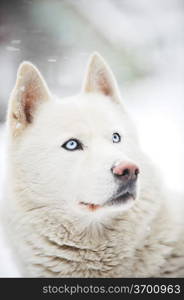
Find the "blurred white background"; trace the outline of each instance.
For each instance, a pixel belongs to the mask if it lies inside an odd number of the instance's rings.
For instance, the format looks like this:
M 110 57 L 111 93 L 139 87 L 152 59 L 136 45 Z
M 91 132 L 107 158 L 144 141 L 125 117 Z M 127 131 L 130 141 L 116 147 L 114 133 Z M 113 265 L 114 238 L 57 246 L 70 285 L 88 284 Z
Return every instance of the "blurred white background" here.
M 47 81 L 51 91 L 61 96 L 71 95 L 80 91 L 82 79 L 88 57 L 94 51 L 100 52 L 109 63 L 118 81 L 125 104 L 134 118 L 138 128 L 143 149 L 159 167 L 163 174 L 163 180 L 170 188 L 179 192 L 183 191 L 184 163 L 184 139 L 182 134 L 184 127 L 183 115 L 184 105 L 184 1 L 180 0 L 99 0 L 88 1 L 82 0 L 33 0 L 5 1 L 1 0 L 0 5 L 0 188 L 3 189 L 4 157 L 4 125 L 9 94 L 14 84 L 19 63 L 24 60 L 29 60 L 38 66 Z M 3 235 L 0 228 L 0 276 L 15 276 L 19 275 L 14 265 L 8 248 L 3 239 Z

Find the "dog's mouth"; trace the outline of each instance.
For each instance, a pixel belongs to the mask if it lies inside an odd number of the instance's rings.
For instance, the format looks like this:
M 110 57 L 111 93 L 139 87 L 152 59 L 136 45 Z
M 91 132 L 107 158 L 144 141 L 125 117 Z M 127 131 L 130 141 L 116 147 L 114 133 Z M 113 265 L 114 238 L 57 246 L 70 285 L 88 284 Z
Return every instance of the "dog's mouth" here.
M 124 193 L 118 194 L 118 195 L 113 197 L 107 201 L 102 205 L 91 203 L 84 202 L 80 202 L 80 206 L 81 205 L 91 211 L 95 211 L 106 207 L 115 206 L 119 206 L 125 204 L 130 201 L 132 201 L 136 199 L 136 197 L 135 193 L 126 192 Z
M 126 192 L 124 193 L 122 193 L 118 195 L 107 201 L 105 205 L 108 206 L 115 205 L 119 205 L 124 204 L 131 200 L 135 200 L 136 196 L 134 193 Z
M 91 211 L 97 211 L 95 210 L 99 209 L 103 207 L 103 205 L 99 205 L 91 203 L 81 202 L 79 204 L 85 207 Z

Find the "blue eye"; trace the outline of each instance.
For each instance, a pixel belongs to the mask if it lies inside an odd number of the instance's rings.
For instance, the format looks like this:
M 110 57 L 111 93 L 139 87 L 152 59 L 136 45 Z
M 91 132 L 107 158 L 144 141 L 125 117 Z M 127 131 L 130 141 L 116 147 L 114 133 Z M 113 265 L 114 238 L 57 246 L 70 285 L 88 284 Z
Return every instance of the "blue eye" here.
M 71 139 L 69 140 L 62 145 L 63 148 L 70 151 L 78 150 L 82 150 L 83 149 L 82 144 L 81 142 L 76 139 Z
M 112 138 L 113 143 L 119 143 L 121 140 L 121 135 L 120 137 L 119 133 L 113 133 Z

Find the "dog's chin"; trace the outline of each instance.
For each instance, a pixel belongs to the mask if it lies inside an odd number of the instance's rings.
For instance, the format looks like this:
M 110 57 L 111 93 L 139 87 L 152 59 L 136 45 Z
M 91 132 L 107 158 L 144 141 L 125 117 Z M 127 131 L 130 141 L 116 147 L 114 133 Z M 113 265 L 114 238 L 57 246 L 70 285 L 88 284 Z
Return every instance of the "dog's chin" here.
M 113 211 L 125 211 L 132 207 L 136 199 L 136 195 L 135 195 L 132 193 L 127 192 L 125 193 L 118 194 L 118 195 L 111 198 L 104 203 L 102 204 L 91 203 L 85 202 L 81 202 L 79 203 L 81 208 L 83 208 L 83 209 L 91 212 Z

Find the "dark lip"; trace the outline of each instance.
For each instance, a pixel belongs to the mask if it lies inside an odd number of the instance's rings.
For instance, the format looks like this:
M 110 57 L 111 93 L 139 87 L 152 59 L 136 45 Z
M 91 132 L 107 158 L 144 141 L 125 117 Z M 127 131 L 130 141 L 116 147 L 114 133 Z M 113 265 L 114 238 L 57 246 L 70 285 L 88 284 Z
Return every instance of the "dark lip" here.
M 105 207 L 116 205 L 122 205 L 126 203 L 130 200 L 135 200 L 136 198 L 136 193 L 135 191 L 131 192 L 126 190 L 123 193 L 122 191 L 113 196 L 107 201 L 103 204 L 101 205 L 92 203 L 80 202 L 79 204 L 91 210 L 92 211 Z
M 136 196 L 135 193 L 131 193 L 127 191 L 127 192 L 119 194 L 118 195 L 111 198 L 106 204 L 108 206 L 114 205 L 118 205 L 125 204 L 127 202 L 132 199 L 135 200 Z

